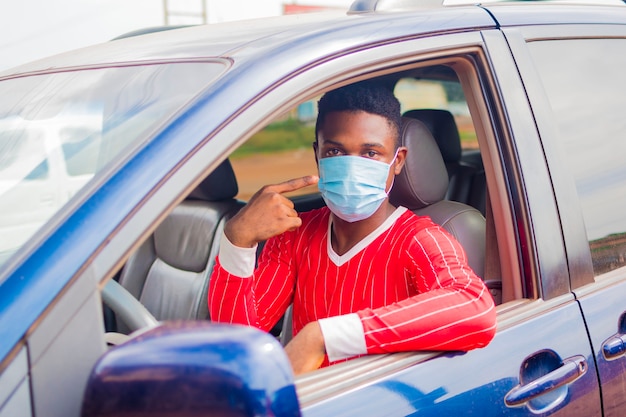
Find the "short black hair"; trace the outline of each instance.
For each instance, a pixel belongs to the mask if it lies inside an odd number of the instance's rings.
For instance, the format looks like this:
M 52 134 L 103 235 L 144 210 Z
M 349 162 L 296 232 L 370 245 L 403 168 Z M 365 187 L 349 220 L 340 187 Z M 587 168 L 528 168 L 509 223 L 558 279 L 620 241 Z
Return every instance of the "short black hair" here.
M 400 146 L 401 116 L 400 103 L 389 88 L 379 83 L 367 81 L 351 84 L 325 93 L 318 102 L 318 115 L 315 129 L 316 139 L 327 115 L 332 112 L 343 111 L 362 111 L 373 114 L 379 115 L 386 118 L 389 124 L 396 133 L 395 146 Z

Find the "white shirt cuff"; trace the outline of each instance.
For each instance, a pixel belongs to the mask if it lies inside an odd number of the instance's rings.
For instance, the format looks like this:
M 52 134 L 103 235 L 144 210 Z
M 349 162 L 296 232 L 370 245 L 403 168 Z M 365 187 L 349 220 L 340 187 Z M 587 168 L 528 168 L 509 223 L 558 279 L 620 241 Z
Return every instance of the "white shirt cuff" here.
M 367 350 L 363 328 L 360 318 L 356 313 L 352 313 L 318 320 L 324 339 L 326 349 L 326 353 L 330 362 L 348 358 L 359 355 L 367 354 Z
M 246 278 L 253 276 L 256 260 L 256 256 L 257 244 L 252 248 L 244 248 L 236 246 L 230 242 L 223 232 L 222 233 L 219 251 L 219 258 L 221 266 L 229 273 L 238 277 Z

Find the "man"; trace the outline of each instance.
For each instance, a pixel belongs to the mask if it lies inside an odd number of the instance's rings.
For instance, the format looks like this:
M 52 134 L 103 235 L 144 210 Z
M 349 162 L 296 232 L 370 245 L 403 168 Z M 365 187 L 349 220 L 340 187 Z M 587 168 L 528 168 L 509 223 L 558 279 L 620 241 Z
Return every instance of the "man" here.
M 495 310 L 492 298 L 479 277 L 468 267 L 464 251 L 455 239 L 427 217 L 419 217 L 404 208 L 391 205 L 387 197 L 395 176 L 401 172 L 408 149 L 399 146 L 401 116 L 399 103 L 389 90 L 372 84 L 358 83 L 329 92 L 320 100 L 314 147 L 319 174 L 319 187 L 327 207 L 298 215 L 293 203 L 281 194 L 318 183 L 318 176 L 309 176 L 262 188 L 226 226 L 217 262 L 210 282 L 209 305 L 212 320 L 252 325 L 267 331 L 281 318 L 289 304 L 293 303 L 293 340 L 284 348 L 296 374 L 315 369 L 324 364 L 365 354 L 415 350 L 466 350 L 487 345 L 495 333 Z M 255 270 L 256 244 L 266 242 Z

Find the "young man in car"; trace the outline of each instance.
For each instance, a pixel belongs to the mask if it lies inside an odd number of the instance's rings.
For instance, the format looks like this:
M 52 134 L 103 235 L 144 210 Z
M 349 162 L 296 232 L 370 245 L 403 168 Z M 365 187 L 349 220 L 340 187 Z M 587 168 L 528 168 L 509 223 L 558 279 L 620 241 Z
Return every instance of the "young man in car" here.
M 456 240 L 427 217 L 419 217 L 403 207 L 394 207 L 388 200 L 388 194 L 405 161 L 407 149 L 399 146 L 401 117 L 399 102 L 388 89 L 361 82 L 329 92 L 320 100 L 314 148 L 319 171 L 319 187 L 327 207 L 304 213 L 296 213 L 293 203 L 282 194 L 317 183 L 318 177 L 309 176 L 262 188 L 226 226 L 219 255 L 210 282 L 209 307 L 212 321 L 247 324 L 269 331 L 293 302 L 293 338 L 285 349 L 296 375 L 329 363 L 359 355 L 414 350 L 468 350 L 486 345 L 494 337 L 496 320 L 494 303 L 482 280 L 468 267 L 464 251 Z M 255 268 L 256 246 L 263 241 L 267 242 Z

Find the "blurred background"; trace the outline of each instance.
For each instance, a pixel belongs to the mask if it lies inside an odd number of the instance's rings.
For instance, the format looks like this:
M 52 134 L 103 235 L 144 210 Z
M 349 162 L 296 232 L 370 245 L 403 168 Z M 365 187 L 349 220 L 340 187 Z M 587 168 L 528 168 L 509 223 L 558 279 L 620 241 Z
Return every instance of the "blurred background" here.
M 213 23 L 287 14 L 319 11 L 327 9 L 347 9 L 353 0 L 0 0 L 0 71 L 37 59 L 86 46 L 107 41 L 124 33 L 152 26 Z

